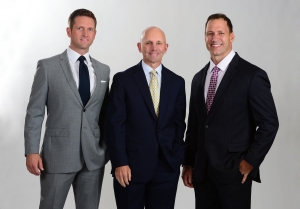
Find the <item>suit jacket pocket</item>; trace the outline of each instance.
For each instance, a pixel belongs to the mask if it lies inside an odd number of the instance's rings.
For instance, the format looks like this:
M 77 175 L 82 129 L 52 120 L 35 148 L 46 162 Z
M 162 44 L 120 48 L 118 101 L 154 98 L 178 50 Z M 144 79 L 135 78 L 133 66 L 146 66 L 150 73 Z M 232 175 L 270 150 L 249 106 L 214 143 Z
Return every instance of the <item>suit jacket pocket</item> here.
M 68 129 L 64 128 L 47 128 L 45 132 L 45 136 L 58 137 L 64 137 L 68 136 Z
M 127 141 L 126 144 L 126 150 L 135 151 L 137 148 L 137 144 L 136 143 L 131 141 Z
M 94 130 L 94 134 L 95 138 L 99 138 L 100 136 L 100 129 L 99 128 L 95 128 Z
M 227 147 L 229 152 L 242 152 L 247 151 L 250 146 L 250 144 L 228 144 Z

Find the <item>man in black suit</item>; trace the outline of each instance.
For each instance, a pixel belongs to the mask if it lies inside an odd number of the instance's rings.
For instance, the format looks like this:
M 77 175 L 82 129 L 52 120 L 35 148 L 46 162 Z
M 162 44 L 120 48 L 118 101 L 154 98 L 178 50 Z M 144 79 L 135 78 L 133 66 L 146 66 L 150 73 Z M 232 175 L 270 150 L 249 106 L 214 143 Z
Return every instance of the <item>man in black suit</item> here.
M 139 52 L 143 54 L 143 60 L 136 65 L 122 72 L 117 73 L 114 77 L 110 94 L 107 116 L 107 143 L 112 166 L 112 173 L 114 177 L 114 189 L 117 206 L 118 209 L 143 209 L 144 207 L 150 209 L 173 209 L 180 171 L 180 166 L 183 162 L 184 156 L 184 143 L 186 100 L 184 79 L 171 71 L 161 64 L 163 55 L 166 53 L 168 47 L 164 32 L 160 29 L 156 27 L 149 27 L 142 33 L 140 42 L 137 44 Z
M 276 110 L 270 88 L 270 83 L 266 72 L 241 58 L 232 48 L 234 36 L 230 19 L 225 14 L 214 14 L 208 17 L 205 27 L 205 37 L 206 45 L 211 57 L 210 62 L 199 72 L 195 75 L 192 82 L 186 143 L 187 143 L 184 166 L 182 176 L 185 186 L 194 188 L 195 192 L 197 209 L 249 209 L 251 204 L 251 190 L 252 180 L 260 182 L 259 167 L 271 147 L 279 126 Z

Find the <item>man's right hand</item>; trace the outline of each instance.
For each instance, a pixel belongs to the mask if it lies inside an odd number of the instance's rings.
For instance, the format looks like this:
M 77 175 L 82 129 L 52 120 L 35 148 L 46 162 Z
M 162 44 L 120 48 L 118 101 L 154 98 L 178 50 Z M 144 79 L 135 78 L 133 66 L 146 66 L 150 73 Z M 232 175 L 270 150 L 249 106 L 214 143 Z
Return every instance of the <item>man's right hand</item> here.
M 115 176 L 117 180 L 120 184 L 121 185 L 124 187 L 126 187 L 126 185 L 129 185 L 129 181 L 131 181 L 131 170 L 129 166 L 127 165 L 125 166 L 117 167 L 115 170 Z
M 190 188 L 193 188 L 194 187 L 192 181 L 193 168 L 191 166 L 187 165 L 183 167 L 182 176 L 182 178 L 184 185 Z
M 42 160 L 39 154 L 28 154 L 26 157 L 26 165 L 29 172 L 37 176 L 39 176 L 41 173 L 41 171 L 44 171 Z

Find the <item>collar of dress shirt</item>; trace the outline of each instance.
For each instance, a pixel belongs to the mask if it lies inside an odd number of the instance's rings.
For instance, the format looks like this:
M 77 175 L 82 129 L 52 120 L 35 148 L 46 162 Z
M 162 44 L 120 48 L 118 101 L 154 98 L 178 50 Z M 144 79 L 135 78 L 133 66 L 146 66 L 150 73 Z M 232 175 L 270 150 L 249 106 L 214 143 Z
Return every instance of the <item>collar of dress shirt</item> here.
M 78 59 L 81 55 L 76 52 L 69 47 L 67 49 L 67 54 L 71 63 L 75 64 Z M 91 62 L 90 57 L 88 51 L 87 53 L 83 55 L 86 59 L 88 65 L 91 66 Z
M 146 76 L 149 76 L 150 73 L 153 69 L 142 60 L 142 65 L 144 72 Z M 161 64 L 155 69 L 158 75 L 161 76 L 162 66 Z
M 221 71 L 225 72 L 227 69 L 231 61 L 235 55 L 235 51 L 233 50 L 231 50 L 231 51 L 217 66 Z M 212 62 L 214 61 L 210 60 L 209 71 L 207 72 L 212 72 L 213 69 L 216 65 Z

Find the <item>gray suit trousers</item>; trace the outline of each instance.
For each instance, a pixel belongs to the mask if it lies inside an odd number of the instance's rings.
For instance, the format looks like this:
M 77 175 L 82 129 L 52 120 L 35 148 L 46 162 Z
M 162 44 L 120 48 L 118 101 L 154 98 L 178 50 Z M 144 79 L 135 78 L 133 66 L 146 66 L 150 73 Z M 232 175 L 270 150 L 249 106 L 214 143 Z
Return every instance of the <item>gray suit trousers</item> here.
M 102 183 L 104 172 L 104 167 L 91 171 L 90 172 L 87 168 L 85 164 L 80 171 L 72 173 L 48 173 L 42 172 L 40 179 L 41 187 L 41 192 L 40 209 L 63 209 L 71 184 L 73 188 L 75 201 L 76 205 L 76 209 L 98 209 L 99 205 Z

